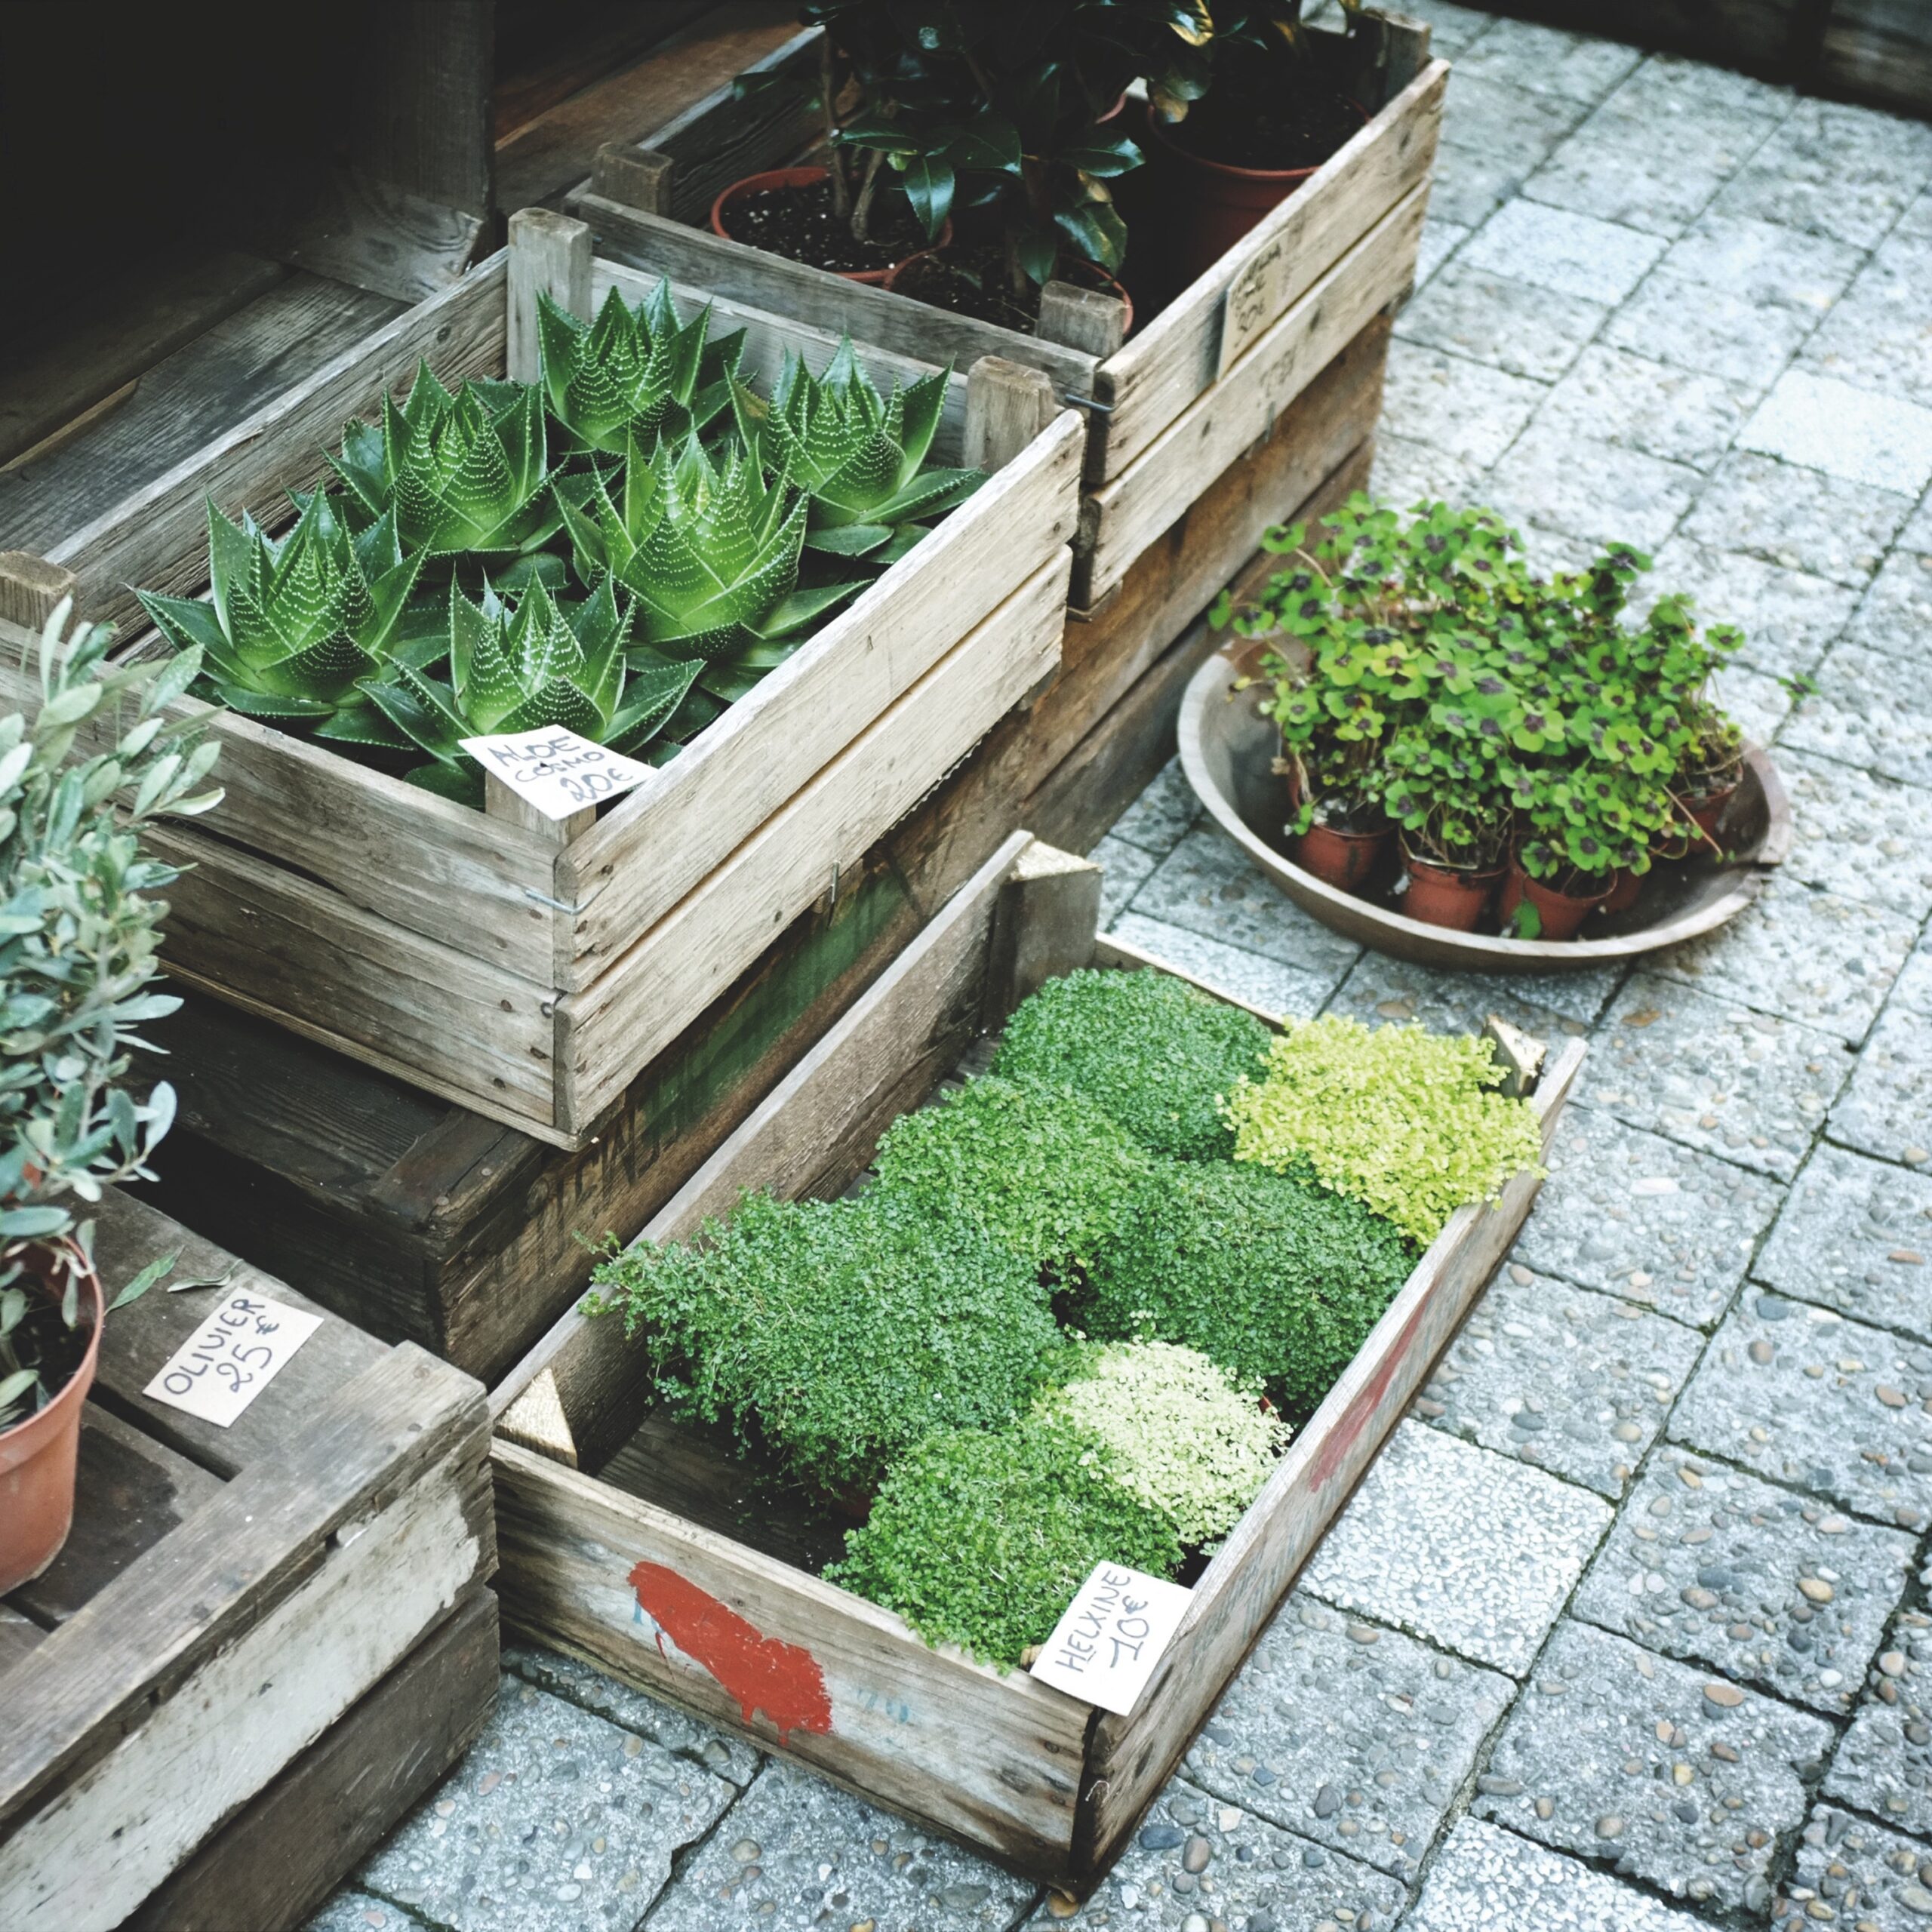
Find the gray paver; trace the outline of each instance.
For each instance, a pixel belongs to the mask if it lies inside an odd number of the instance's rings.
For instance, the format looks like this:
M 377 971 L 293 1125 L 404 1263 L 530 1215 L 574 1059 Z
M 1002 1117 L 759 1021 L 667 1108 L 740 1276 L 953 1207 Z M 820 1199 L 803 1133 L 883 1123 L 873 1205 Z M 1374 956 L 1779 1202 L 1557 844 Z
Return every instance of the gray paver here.
M 1444 500 L 1453 503 L 1481 500 L 1482 468 L 1426 442 L 1395 434 L 1378 434 L 1371 485 L 1375 494 L 1404 509 L 1424 500 Z
M 1088 856 L 1103 869 L 1099 920 L 1103 931 L 1124 910 L 1135 893 L 1159 863 L 1157 855 L 1109 832 L 1096 844 Z
M 1746 641 L 1738 660 L 1780 676 L 1810 671 L 1850 620 L 1858 604 L 1858 592 L 1850 586 L 1740 553 L 1715 550 L 1679 535 L 1656 555 L 1654 569 L 1644 583 L 1658 594 L 1689 592 L 1703 620 L 1735 624 L 1743 630 Z M 1640 610 L 1648 611 L 1650 598 L 1637 599 Z
M 1789 1297 L 1829 1306 L 1857 1320 L 1897 1329 L 1932 1343 L 1932 1173 L 1915 1171 L 1821 1144 L 1792 1186 L 1787 1202 L 1752 1271 L 1756 1278 Z
M 423 1922 L 398 1906 L 361 1892 L 350 1890 L 338 1894 L 321 1912 L 307 1923 L 303 1932 L 417 1932 Z
M 1922 498 L 1898 536 L 1899 549 L 1920 554 L 1932 554 L 1932 491 Z
M 1671 1895 L 1733 1909 L 1765 1903 L 1778 1836 L 1802 1823 L 1807 1798 L 1801 1777 L 1813 1774 L 1834 1738 L 1826 1721 L 1654 1654 L 1592 1626 L 1567 1621 L 1558 1627 L 1495 1747 L 1472 1808 L 1548 1846 L 1607 1862 Z
M 1722 211 L 1752 216 L 1870 248 L 1888 232 L 1932 175 L 1932 130 L 1900 117 L 1818 100 L 1803 100 L 1718 198 Z
M 1559 422 L 1546 422 L 1540 416 L 1494 467 L 1486 488 L 1491 505 L 1512 521 L 1542 523 L 1595 543 L 1623 541 L 1651 550 L 1662 544 L 1695 498 L 1703 479 L 1697 470 L 1626 448 L 1568 434 Z
M 1524 427 L 1547 392 L 1543 385 L 1413 340 L 1402 340 L 1391 345 L 1386 380 L 1387 407 L 1419 438 L 1478 466 L 1494 463 Z
M 1155 1804 L 1111 1872 L 1077 1912 L 1066 1915 L 1052 1900 L 1028 1924 L 1041 1932 L 1060 1922 L 1082 1927 L 1132 1927 L 1137 1932 L 1199 1932 L 1207 1925 L 1248 1928 L 1250 1932 L 1325 1932 L 1346 1926 L 1350 1932 L 1387 1932 L 1401 1911 L 1405 1896 L 1399 1881 L 1350 1858 L 1279 1829 L 1243 1807 L 1222 1802 L 1177 1781 Z
M 1682 278 L 1752 303 L 1766 303 L 1810 312 L 1814 320 L 1832 308 L 1867 258 L 1860 248 L 1750 217 L 1713 211 L 1706 214 L 1672 247 L 1660 266 Z
M 1430 220 L 1444 220 L 1469 232 L 1478 226 L 1514 192 L 1525 172 L 1536 165 L 1535 159 L 1493 147 L 1466 146 L 1446 140 L 1439 144 L 1429 207 Z
M 1476 1818 L 1460 1820 L 1438 1850 L 1415 1908 L 1404 1922 L 1408 1932 L 1706 1932 L 1706 1921 L 1680 1912 L 1592 1868 Z
M 1932 1835 L 1932 1619 L 1918 1610 L 1902 1613 L 1871 1674 L 1865 1698 L 1829 1770 L 1824 1793 L 1924 1838 Z
M 1115 937 L 1152 954 L 1218 989 L 1275 1015 L 1309 1018 L 1319 1012 L 1334 987 L 1334 977 L 1289 965 L 1129 909 L 1114 921 L 1109 930 Z
M 1109 835 L 1163 857 L 1201 820 L 1202 809 L 1185 775 L 1178 756 L 1170 760 L 1111 827 Z
M 1832 1036 L 1647 973 L 1633 976 L 1592 1039 L 1580 1097 L 1625 1121 L 1764 1173 L 1788 1177 L 1801 1162 L 1843 1078 L 1844 1047 Z
M 755 1927 L 767 1932 L 801 1932 L 829 1923 L 921 1927 L 922 1932 L 1001 1932 L 1034 1897 L 1034 1887 L 915 1826 L 838 1789 L 809 1772 L 776 1759 L 768 1766 L 694 1859 L 651 1918 L 657 1932 L 727 1932 L 727 1927 Z
M 1792 368 L 1781 376 L 1739 438 L 1741 447 L 1781 457 L 1857 483 L 1915 496 L 1932 481 L 1932 409 L 1808 368 Z
M 1804 350 L 1804 362 L 1873 389 L 1899 392 L 1913 402 L 1932 406 L 1932 325 L 1929 327 L 1923 291 L 1932 283 L 1932 194 L 1922 197 L 1872 256 Z
M 735 1787 L 626 1730 L 514 1678 L 506 1678 L 494 1714 L 461 1765 L 365 1866 L 361 1884 L 457 1932 L 630 1932 L 669 1878 L 675 1853 L 702 1836 L 737 1795 Z
M 1442 127 L 1444 143 L 1493 157 L 1511 170 L 1511 187 L 1535 169 L 1550 151 L 1589 112 L 1588 104 L 1558 97 L 1536 94 L 1506 83 L 1472 75 L 1460 79 L 1445 98 Z
M 1472 231 L 1473 223 L 1463 223 L 1433 216 L 1426 218 L 1418 247 L 1414 286 L 1418 290 L 1429 282 Z
M 1795 1494 L 1678 1449 L 1654 1457 L 1573 1601 L 1571 1614 L 1660 1652 L 1836 1716 L 1850 1710 L 1912 1571 L 1915 1539 L 1906 1533 L 1860 1524 L 1828 1503 Z
M 1596 1107 L 1569 1109 L 1559 1123 L 1546 1158 L 1549 1173 L 1518 1241 L 1515 1257 L 1524 1265 L 1654 1308 L 1681 1322 L 1708 1328 L 1720 1319 L 1743 1277 L 1757 1239 L 1777 1213 L 1783 1193 L 1775 1183 L 1669 1139 L 1632 1126 Z
M 1932 909 L 1932 848 L 1925 832 L 1932 823 L 1932 792 L 1858 770 L 1834 760 L 1814 758 L 1792 748 L 1780 748 L 1776 763 L 1792 808 L 1794 842 L 1780 877 L 1887 909 L 1917 926 Z
M 1921 1168 L 1932 1157 L 1932 954 L 1921 949 L 1910 959 L 1895 983 L 1887 1005 L 1857 1061 L 1850 1080 L 1832 1112 L 1829 1129 L 1834 1138 L 1873 1155 Z
M 1317 1550 L 1302 1577 L 1305 1588 L 1332 1604 L 1402 1628 L 1478 1662 L 1522 1675 L 1611 1517 L 1602 1500 L 1574 1486 L 1412 1421 L 1398 1423 L 1346 1511 Z
M 1763 746 L 1773 743 L 1792 709 L 1793 694 L 1777 678 L 1743 663 L 1733 663 L 1712 680 L 1715 696 L 1739 724 L 1748 743 Z
M 1491 1013 L 1498 1014 L 1547 1042 L 1583 1029 L 1609 1001 L 1622 975 L 1613 969 L 1595 969 L 1582 973 L 1516 976 L 1470 975 L 1442 971 L 1366 950 L 1331 1001 L 1332 1008 L 1370 1024 L 1419 1023 L 1432 1032 L 1480 1032 Z
M 1699 542 L 1752 554 L 1767 561 L 1861 588 L 1872 577 L 1912 506 L 1909 496 L 1848 481 L 1755 452 L 1736 451 L 1717 467 L 1709 486 L 1685 521 L 1684 534 Z
M 1617 1298 L 1575 1287 L 1512 1263 L 1497 1274 L 1411 1407 L 1411 1414 L 1448 1433 L 1546 1469 L 1614 1499 L 1620 1495 L 1696 1361 L 1703 1344 L 1695 1332 Z
M 1746 1298 L 1719 1329 L 1672 1416 L 1672 1439 L 1816 1494 L 1875 1520 L 1916 1530 L 1932 1518 L 1932 1417 L 1924 1403 L 1932 1395 L 1932 1349 L 1809 1303 L 1762 1294 Z
M 1186 1775 L 1203 1789 L 1289 1829 L 1408 1880 L 1472 1767 L 1478 1749 L 1515 1690 L 1509 1678 L 1433 1651 L 1398 1632 L 1350 1620 L 1300 1592 L 1284 1604 L 1195 1740 L 1186 1758 Z
M 1880 653 L 1922 662 L 1924 638 L 1932 632 L 1932 557 L 1900 547 L 1885 560 L 1846 627 L 1846 635 L 1851 642 Z
M 1826 656 L 1814 675 L 1817 689 L 1799 701 L 1781 735 L 1781 741 L 1909 783 L 1932 789 L 1932 700 L 1919 666 L 1841 639 Z
M 1755 395 L 1765 391 L 1816 325 L 1817 314 L 1781 303 L 1763 302 L 1701 283 L 1676 268 L 1660 266 L 1605 326 L 1602 340 L 1617 346 L 1692 370 L 1718 376 Z
M 1854 1932 L 1921 1932 L 1932 1911 L 1932 1848 L 1829 1807 L 1820 1805 L 1801 1835 L 1793 1875 L 1784 1884 L 1771 1916 L 1775 1932 L 1813 1932 L 1822 1917 L 1854 1927 Z
M 1537 429 L 1571 438 L 1622 447 L 1698 469 L 1709 469 L 1721 459 L 1752 410 L 1753 394 L 1715 375 L 1687 370 L 1598 343 L 1585 349 L 1553 389 L 1539 415 Z
M 1577 34 L 1503 17 L 1457 63 L 1458 76 L 1475 75 L 1512 85 L 1534 94 L 1552 95 L 1592 104 L 1611 91 L 1643 59 L 1640 50 L 1591 35 Z
M 1519 199 L 1506 205 L 1464 248 L 1463 259 L 1474 265 L 1565 294 L 1604 303 L 1621 303 L 1637 285 L 1666 247 L 1663 238 L 1591 217 Z
M 1597 331 L 1608 311 L 1604 304 L 1557 294 L 1457 260 L 1444 267 L 1402 311 L 1395 327 L 1397 336 L 1497 368 L 1515 376 L 1549 383 L 1564 374 Z

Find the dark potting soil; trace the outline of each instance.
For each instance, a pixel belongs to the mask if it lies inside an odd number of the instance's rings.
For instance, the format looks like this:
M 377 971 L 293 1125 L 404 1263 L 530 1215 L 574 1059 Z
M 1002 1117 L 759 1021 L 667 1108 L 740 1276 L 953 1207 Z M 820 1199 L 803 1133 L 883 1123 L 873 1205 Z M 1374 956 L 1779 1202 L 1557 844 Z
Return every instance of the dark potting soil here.
M 29 1306 L 11 1339 L 24 1366 L 38 1367 L 46 1401 L 51 1401 L 69 1382 L 83 1361 L 91 1332 L 84 1327 L 70 1331 L 62 1320 L 58 1303 L 45 1300 L 37 1289 L 28 1284 Z
M 1014 294 L 1006 274 L 1003 250 L 994 246 L 962 248 L 955 244 L 942 254 L 926 254 L 909 263 L 894 280 L 894 291 L 928 304 L 1028 334 L 1035 332 L 1038 296 L 1030 284 L 1024 299 Z
M 1351 100 L 1318 78 L 1270 66 L 1260 77 L 1220 80 L 1210 94 L 1193 105 L 1184 122 L 1162 131 L 1175 145 L 1200 158 L 1229 166 L 1265 171 L 1287 171 L 1317 167 L 1364 127 L 1364 115 Z
M 928 245 L 923 229 L 902 195 L 881 192 L 869 211 L 867 239 L 860 242 L 851 233 L 849 217 L 841 217 L 835 210 L 829 179 L 809 186 L 766 189 L 747 195 L 727 207 L 721 218 L 732 238 L 794 260 L 834 271 L 869 271 L 888 268 Z

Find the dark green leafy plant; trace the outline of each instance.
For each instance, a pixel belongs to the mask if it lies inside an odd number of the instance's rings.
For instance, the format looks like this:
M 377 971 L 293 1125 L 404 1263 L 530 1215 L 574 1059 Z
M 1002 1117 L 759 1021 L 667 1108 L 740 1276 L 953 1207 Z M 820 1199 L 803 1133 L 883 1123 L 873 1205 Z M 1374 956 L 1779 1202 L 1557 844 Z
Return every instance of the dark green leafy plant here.
M 1225 1157 L 1233 1140 L 1217 1105 L 1240 1078 L 1261 1071 L 1272 1036 L 1268 1028 L 1253 1015 L 1208 997 L 1168 974 L 1084 970 L 1050 980 L 1017 1010 L 1008 1022 L 992 1070 L 1011 1081 L 1072 1091 L 1103 1111 L 1143 1146 L 1156 1152 L 1192 1160 Z

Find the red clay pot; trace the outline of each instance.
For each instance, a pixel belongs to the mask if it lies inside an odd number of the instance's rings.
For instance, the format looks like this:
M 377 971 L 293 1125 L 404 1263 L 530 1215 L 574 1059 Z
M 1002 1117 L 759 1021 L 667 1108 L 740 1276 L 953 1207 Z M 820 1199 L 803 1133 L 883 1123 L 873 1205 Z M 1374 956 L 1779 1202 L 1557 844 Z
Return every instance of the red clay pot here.
M 1642 890 L 1642 876 L 1627 867 L 1617 872 L 1611 888 L 1602 902 L 1601 909 L 1606 915 L 1616 914 L 1631 909 L 1637 903 Z
M 722 238 L 740 240 L 727 226 L 725 218 L 733 205 L 751 194 L 769 190 L 812 186 L 827 178 L 829 171 L 821 165 L 767 171 L 743 177 L 728 185 L 715 199 L 709 214 L 712 231 Z M 854 271 L 825 270 L 861 283 L 883 285 L 912 256 L 877 269 Z M 943 248 L 952 239 L 952 227 L 949 217 L 931 247 Z M 924 248 L 915 254 L 931 252 Z
M 1740 780 L 1735 780 L 1729 786 L 1709 795 L 1698 804 L 1686 807 L 1690 819 L 1713 844 L 1722 844 L 1717 836 L 1719 824 L 1739 789 Z M 1693 850 L 1709 850 L 1709 847 L 1700 841 Z
M 1294 863 L 1324 882 L 1347 893 L 1359 895 L 1382 869 L 1395 835 L 1392 826 L 1365 833 L 1342 831 L 1317 824 L 1295 840 L 1292 855 Z
M 0 1433 L 0 1596 L 42 1573 L 59 1554 L 72 1527 L 78 1435 L 85 1401 L 94 1378 L 105 1309 L 100 1279 L 91 1270 L 80 1279 L 83 1323 L 91 1330 L 86 1353 L 64 1388 L 39 1412 Z
M 1474 931 L 1482 924 L 1503 874 L 1500 868 L 1479 872 L 1440 866 L 1418 860 L 1404 849 L 1403 857 L 1409 884 L 1398 909 L 1407 915 L 1426 923 L 1461 931 Z
M 1499 915 L 1506 931 L 1517 906 L 1526 898 L 1535 907 L 1541 922 L 1540 939 L 1555 942 L 1574 940 L 1588 915 L 1604 903 L 1611 889 L 1581 897 L 1561 893 L 1529 876 L 1512 860 L 1499 906 Z

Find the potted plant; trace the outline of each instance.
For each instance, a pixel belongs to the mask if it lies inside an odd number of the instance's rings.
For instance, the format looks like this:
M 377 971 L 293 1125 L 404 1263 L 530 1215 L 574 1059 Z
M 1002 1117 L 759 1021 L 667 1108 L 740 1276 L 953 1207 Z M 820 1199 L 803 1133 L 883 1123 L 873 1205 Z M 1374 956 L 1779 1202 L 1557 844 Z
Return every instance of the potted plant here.
M 1475 931 L 1484 924 L 1501 881 L 1512 826 L 1509 807 L 1495 762 L 1468 740 L 1438 735 L 1425 725 L 1411 724 L 1392 734 L 1384 755 L 1389 774 L 1383 792 L 1384 806 L 1399 829 L 1405 881 L 1400 909 L 1411 918 L 1460 931 Z
M 174 1118 L 174 1094 L 165 1082 L 137 1101 L 125 1084 L 138 1026 L 175 1010 L 179 1000 L 151 992 L 165 905 L 152 896 L 177 873 L 140 851 L 138 828 L 157 814 L 192 815 L 212 808 L 220 793 L 203 787 L 217 747 L 191 743 L 160 715 L 195 678 L 198 654 L 109 666 L 106 626 L 83 627 L 63 643 L 70 601 L 61 602 L 41 636 L 38 710 L 0 717 L 0 949 L 5 975 L 4 1064 L 0 1072 L 0 1595 L 42 1571 L 59 1552 L 71 1523 L 78 1428 L 108 1307 L 91 1252 L 91 1223 L 76 1221 L 75 1204 L 98 1200 L 105 1186 L 138 1176 Z M 118 712 L 120 728 L 111 749 L 72 757 L 82 727 Z M 123 1306 L 166 1270 L 145 1269 L 111 1304 Z

